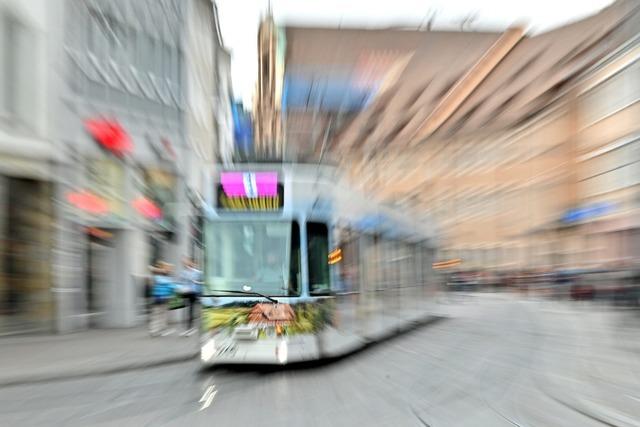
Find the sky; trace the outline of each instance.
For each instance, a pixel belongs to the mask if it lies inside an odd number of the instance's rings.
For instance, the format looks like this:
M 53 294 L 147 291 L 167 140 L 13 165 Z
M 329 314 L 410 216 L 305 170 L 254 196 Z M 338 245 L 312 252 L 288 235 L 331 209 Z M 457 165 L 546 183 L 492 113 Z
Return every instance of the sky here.
M 257 32 L 260 19 L 266 14 L 270 3 L 275 22 L 280 25 L 360 26 L 369 28 L 394 26 L 417 27 L 426 21 L 429 16 L 435 13 L 432 30 L 459 28 L 461 20 L 471 15 L 476 16 L 469 30 L 501 30 L 516 22 L 528 25 L 531 33 L 539 33 L 594 13 L 613 2 L 609 0 L 474 0 L 272 0 L 217 0 L 223 42 L 232 55 L 232 76 L 234 97 L 242 101 L 247 108 L 251 108 L 257 73 Z

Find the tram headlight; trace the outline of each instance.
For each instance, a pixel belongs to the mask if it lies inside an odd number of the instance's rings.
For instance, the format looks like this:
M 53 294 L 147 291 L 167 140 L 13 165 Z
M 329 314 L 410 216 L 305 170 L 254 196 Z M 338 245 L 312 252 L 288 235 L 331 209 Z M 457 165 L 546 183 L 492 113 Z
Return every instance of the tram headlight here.
M 210 338 L 202 345 L 201 350 L 201 360 L 205 362 L 207 362 L 211 360 L 214 356 L 216 352 L 216 347 L 214 338 Z
M 276 348 L 276 357 L 278 361 L 278 362 L 283 364 L 287 362 L 288 356 L 288 346 L 287 341 L 282 340 L 278 344 Z

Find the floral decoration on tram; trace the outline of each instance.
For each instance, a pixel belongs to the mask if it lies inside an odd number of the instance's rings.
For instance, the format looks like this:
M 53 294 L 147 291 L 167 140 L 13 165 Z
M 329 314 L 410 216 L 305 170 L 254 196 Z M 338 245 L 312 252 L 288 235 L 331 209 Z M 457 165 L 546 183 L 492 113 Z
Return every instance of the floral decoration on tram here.
M 312 303 L 285 304 L 261 303 L 249 305 L 238 304 L 216 307 L 203 308 L 203 325 L 206 330 L 232 329 L 239 326 L 252 326 L 258 330 L 258 338 L 266 338 L 271 330 L 275 330 L 278 335 L 288 335 L 313 334 L 318 333 L 328 326 L 333 326 L 335 322 L 335 307 L 332 300 Z

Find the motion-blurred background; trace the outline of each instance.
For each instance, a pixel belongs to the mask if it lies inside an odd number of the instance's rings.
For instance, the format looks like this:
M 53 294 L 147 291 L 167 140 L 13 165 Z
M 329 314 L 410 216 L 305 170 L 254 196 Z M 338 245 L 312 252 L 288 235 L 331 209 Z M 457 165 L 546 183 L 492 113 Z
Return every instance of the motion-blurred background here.
M 236 2 L 220 1 L 221 16 L 216 2 L 201 0 L 1 0 L 0 11 L 0 333 L 69 332 L 95 327 L 132 327 L 145 319 L 144 288 L 149 266 L 162 258 L 176 264 L 185 255 L 201 259 L 200 203 L 211 199 L 211 176 L 218 168 L 240 162 L 298 162 L 338 164 L 365 193 L 406 213 L 436 223 L 439 237 L 436 270 L 447 280 L 506 286 L 534 280 L 547 284 L 579 279 L 586 288 L 575 288 L 572 295 L 605 296 L 638 303 L 633 279 L 640 257 L 640 124 L 639 2 L 630 0 L 563 7 L 551 25 L 537 17 L 532 26 L 513 13 L 513 26 L 491 20 L 491 12 L 456 5 L 467 12 L 452 15 L 447 8 L 397 4 L 403 15 L 388 3 L 371 12 L 358 3 L 311 20 L 297 19 L 291 2 L 248 2 L 246 11 Z M 366 18 L 385 6 L 397 24 Z M 233 46 L 223 43 L 225 32 Z
M 0 0 L 0 425 L 228 425 L 261 423 L 265 425 L 638 426 L 640 399 L 640 0 L 514 1 L 329 0 Z M 199 324 L 190 314 L 179 339 L 173 332 L 186 318 L 185 295 L 195 309 L 203 264 L 203 207 L 210 206 L 221 170 L 266 171 L 275 163 L 304 163 L 309 176 L 327 164 L 338 167 L 343 185 L 413 221 L 405 244 L 379 238 L 379 216 L 366 216 L 367 241 L 345 234 L 330 248 L 328 226 L 318 227 L 315 257 L 301 247 L 314 225 L 290 233 L 299 266 L 290 277 L 306 275 L 305 256 L 326 271 L 323 297 L 338 293 L 349 304 L 380 301 L 377 314 L 401 314 L 407 307 L 396 295 L 410 295 L 416 285 L 430 292 L 410 303 L 430 314 L 429 326 L 396 337 L 336 363 L 308 370 L 280 370 L 269 374 L 200 369 L 198 355 L 231 349 L 195 333 Z M 224 234 L 228 246 L 242 249 L 223 258 L 251 276 L 251 226 Z M 279 361 L 287 360 L 287 336 L 274 349 Z M 429 231 L 428 245 L 413 244 L 419 227 Z M 278 174 L 267 172 L 279 196 Z M 175 294 L 178 280 L 191 286 Z

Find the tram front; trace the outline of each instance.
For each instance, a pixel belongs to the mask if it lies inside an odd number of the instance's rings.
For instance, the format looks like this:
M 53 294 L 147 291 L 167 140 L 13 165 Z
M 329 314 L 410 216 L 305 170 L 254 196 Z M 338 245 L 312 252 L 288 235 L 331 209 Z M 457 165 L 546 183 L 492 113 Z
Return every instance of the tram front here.
M 201 331 L 201 359 L 206 364 L 228 363 L 281 364 L 318 358 L 322 352 L 320 334 L 332 320 L 332 299 L 329 295 L 328 232 L 326 225 L 307 221 L 292 208 L 284 209 L 284 190 L 277 173 L 249 173 L 234 172 L 222 174 L 216 199 L 216 214 L 205 221 L 205 287 L 202 302 Z M 305 225 L 301 239 L 300 223 Z M 304 269 L 302 263 L 303 255 L 307 261 Z

